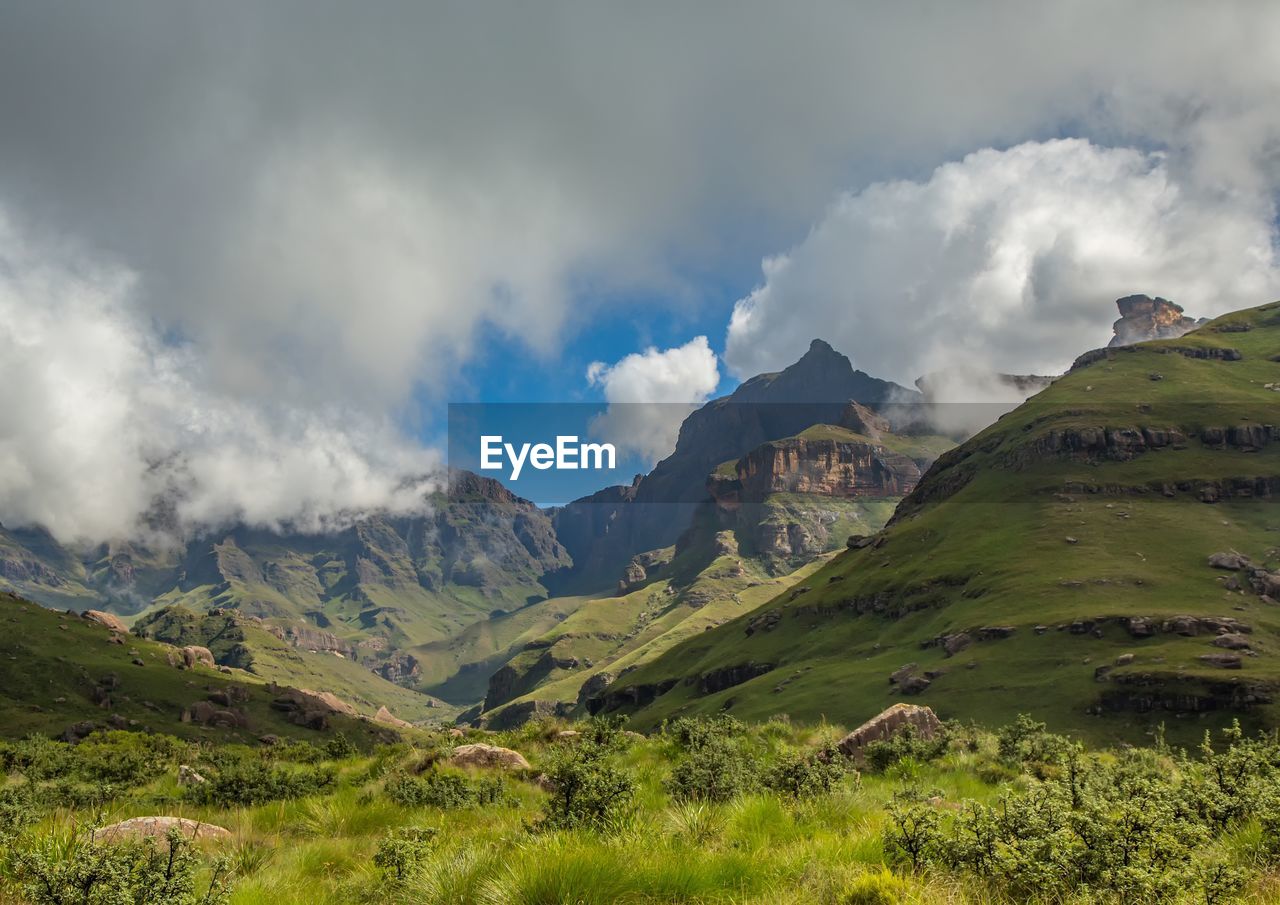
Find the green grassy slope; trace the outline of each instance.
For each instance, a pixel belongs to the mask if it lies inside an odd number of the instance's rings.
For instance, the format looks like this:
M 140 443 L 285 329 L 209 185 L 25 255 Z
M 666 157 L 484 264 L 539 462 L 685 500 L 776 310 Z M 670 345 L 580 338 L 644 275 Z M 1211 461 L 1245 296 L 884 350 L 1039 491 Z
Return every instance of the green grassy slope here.
M 757 561 L 724 554 L 714 559 L 691 579 L 661 578 L 623 595 L 590 599 L 548 633 L 527 642 L 528 648 L 509 660 L 505 668 L 515 673 L 517 693 L 487 716 L 491 720 L 505 708 L 536 702 L 561 705 L 563 709 L 578 709 L 584 683 L 612 681 L 626 671 L 638 668 L 689 638 L 697 637 L 774 597 L 779 590 L 815 571 L 825 559 L 818 559 L 785 576 L 770 576 Z
M 309 649 L 289 643 L 241 616 L 238 612 L 227 610 L 206 614 L 175 605 L 135 622 L 135 629 L 150 638 L 179 646 L 193 644 L 209 648 L 218 663 L 242 669 L 262 680 L 334 694 L 366 716 L 371 716 L 384 706 L 399 718 L 410 721 L 449 718 L 457 711 L 428 696 L 388 681 L 357 662 L 330 651 Z
M 448 702 L 470 705 L 484 698 L 490 675 L 522 650 L 526 644 L 545 634 L 592 598 L 588 595 L 559 597 L 538 601 L 518 610 L 475 622 L 453 637 L 410 649 L 423 667 L 417 687 Z
M 1075 371 L 940 460 L 900 509 L 876 545 L 845 553 L 803 582 L 804 589 L 682 644 L 620 680 L 612 691 L 615 705 L 635 710 L 615 692 L 630 688 L 640 726 L 680 713 L 720 711 L 754 719 L 785 711 L 795 717 L 857 722 L 903 695 L 889 673 L 914 662 L 916 675 L 940 671 L 917 699 L 949 717 L 999 722 L 1022 710 L 1096 737 L 1133 739 L 1165 721 L 1173 734 L 1192 735 L 1236 715 L 1253 724 L 1280 724 L 1280 607 L 1247 588 L 1232 591 L 1231 573 L 1208 567 L 1208 555 L 1233 548 L 1274 569 L 1280 561 L 1280 508 L 1275 505 L 1280 469 L 1280 437 L 1256 447 L 1217 441 L 1212 429 L 1280 424 L 1280 306 L 1268 305 L 1223 317 L 1183 338 L 1116 350 Z M 1235 618 L 1252 629 L 1240 669 L 1220 669 L 1199 658 L 1222 653 L 1211 629 L 1187 638 L 1170 630 L 1135 638 L 1126 626 L 1129 616 L 1159 621 L 1182 615 Z M 1052 449 L 1088 428 L 1180 430 L 1186 440 L 1126 454 L 1122 443 L 1102 449 Z M 768 673 L 711 694 L 700 694 L 697 678 L 743 664 L 771 664 Z M 929 640 L 967 629 L 974 641 L 952 657 Z M 1187 357 L 1182 350 L 1238 350 L 1241 361 Z M 977 628 L 1010 625 L 1014 633 L 1003 640 L 978 640 Z
M 275 697 L 264 678 L 236 670 L 230 675 L 200 666 L 180 670 L 169 664 L 169 646 L 129 635 L 119 644 L 111 642 L 111 633 L 103 626 L 0 593 L 0 737 L 20 737 L 30 733 L 58 734 L 72 724 L 86 721 L 125 728 L 163 732 L 187 738 L 250 742 L 264 734 L 321 741 L 337 730 L 356 740 L 372 741 L 382 730 L 368 722 L 332 714 L 328 733 L 291 724 L 270 704 Z M 219 691 L 235 689 L 244 700 L 236 705 L 247 715 L 247 725 L 240 728 L 213 728 L 180 721 L 183 710 Z M 93 694 L 107 676 L 115 676 L 110 709 L 95 703 Z M 301 684 L 290 674 L 289 685 Z

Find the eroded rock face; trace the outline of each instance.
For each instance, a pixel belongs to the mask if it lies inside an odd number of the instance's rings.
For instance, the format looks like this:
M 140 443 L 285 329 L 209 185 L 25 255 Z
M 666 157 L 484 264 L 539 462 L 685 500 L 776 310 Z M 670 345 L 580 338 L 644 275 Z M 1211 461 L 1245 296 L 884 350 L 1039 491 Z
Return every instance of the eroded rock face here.
M 845 736 L 838 744 L 839 751 L 861 764 L 864 760 L 864 748 L 872 742 L 885 740 L 912 726 L 922 738 L 933 738 L 941 728 L 941 722 L 930 707 L 903 703 L 897 703 L 866 722 Z
M 719 506 L 730 508 L 743 501 L 758 501 L 772 493 L 805 493 L 844 498 L 903 496 L 915 487 L 921 476 L 920 466 L 909 457 L 891 452 L 874 444 L 840 440 L 791 438 L 762 444 L 738 461 L 736 479 L 711 479 L 708 487 Z
M 518 769 L 530 769 L 530 764 L 521 754 L 511 749 L 479 743 L 456 746 L 449 759 L 450 765 L 464 767 Z
M 1204 322 L 1184 315 L 1182 307 L 1164 298 L 1154 298 L 1144 295 L 1133 295 L 1115 301 L 1121 316 L 1113 325 L 1114 336 L 1108 347 L 1119 347 L 1149 340 L 1179 338 Z

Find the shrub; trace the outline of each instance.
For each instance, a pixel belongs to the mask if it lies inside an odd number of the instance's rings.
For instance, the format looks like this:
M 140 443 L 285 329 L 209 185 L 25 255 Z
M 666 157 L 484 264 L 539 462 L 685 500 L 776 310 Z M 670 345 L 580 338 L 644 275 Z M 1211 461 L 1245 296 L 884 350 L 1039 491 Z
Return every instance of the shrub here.
M 747 727 L 743 722 L 726 714 L 707 719 L 684 717 L 674 720 L 664 728 L 665 734 L 673 740 L 681 748 L 687 751 L 701 747 L 713 738 L 740 737 L 746 735 Z
M 358 748 L 342 733 L 338 733 L 326 742 L 323 748 L 325 755 L 331 760 L 340 760 L 356 756 L 360 753 Z
M 1044 723 L 1035 721 L 1026 714 L 1020 714 L 1013 723 L 1002 727 L 997 733 L 997 745 L 999 757 L 1009 763 L 1047 763 L 1059 759 L 1072 744 L 1064 737 L 1049 733 Z
M 304 764 L 314 764 L 325 760 L 328 756 L 325 750 L 308 741 L 297 740 L 277 743 L 262 750 L 263 759 Z
M 887 739 L 874 741 L 868 744 L 864 750 L 864 754 L 868 767 L 877 772 L 882 772 L 903 760 L 910 759 L 918 763 L 926 763 L 942 756 L 947 750 L 949 743 L 949 733 L 946 728 L 935 734 L 935 738 L 929 739 L 922 737 L 914 725 L 908 724 Z
M 69 772 L 71 761 L 71 746 L 43 736 L 33 735 L 16 742 L 0 744 L 0 767 L 6 772 L 20 772 L 29 780 L 38 781 L 64 776 Z
M 762 775 L 765 788 L 796 798 L 805 798 L 829 794 L 850 770 L 842 753 L 832 747 L 815 754 L 797 752 L 784 755 Z
M 935 859 L 943 843 L 940 827 L 941 819 L 936 809 L 923 799 L 919 792 L 896 793 L 888 808 L 888 821 L 882 833 L 882 840 L 885 852 L 892 862 L 908 866 L 914 871 L 918 871 Z
M 250 760 L 235 760 L 227 763 L 204 783 L 188 787 L 186 794 L 189 799 L 201 803 L 223 806 L 244 805 L 302 797 L 328 790 L 335 784 L 336 776 L 332 768 L 320 767 L 287 768 Z
M 39 819 L 43 808 L 32 783 L 28 782 L 18 786 L 0 787 L 0 850 L 6 848 L 16 836 Z
M 190 841 L 174 830 L 161 848 L 152 839 L 140 844 L 96 844 L 88 835 L 75 833 L 68 837 L 46 834 L 11 846 L 6 856 L 5 885 L 21 899 L 34 905 L 70 905 L 74 903 L 100 905 L 214 905 L 226 902 L 230 893 L 225 862 L 215 863 L 208 884 L 200 890 L 197 881 L 201 866 Z
M 732 717 L 719 716 L 708 720 L 682 718 L 675 721 L 667 728 L 667 733 L 685 753 L 675 766 L 666 784 L 669 793 L 679 801 L 697 800 L 719 802 L 727 801 L 738 795 L 758 788 L 762 785 L 764 769 L 759 752 L 748 735 L 744 724 Z
M 545 772 L 551 793 L 543 808 L 541 820 L 535 826 L 540 829 L 603 828 L 623 814 L 633 798 L 635 786 L 631 777 L 614 763 L 614 755 L 618 742 L 607 730 L 599 735 L 587 733 L 576 739 L 574 744 L 553 749 L 545 765 Z
M 150 781 L 176 764 L 187 746 L 178 739 L 164 735 L 152 735 L 123 731 L 96 732 L 72 748 L 69 766 L 87 780 L 127 787 L 140 785 Z
M 487 777 L 473 779 L 461 774 L 437 770 L 431 770 L 419 776 L 400 775 L 388 780 L 383 790 L 391 800 L 404 807 L 421 807 L 426 806 L 449 810 L 470 808 L 509 802 L 511 798 L 502 779 Z
M 396 883 L 401 883 L 410 878 L 427 856 L 436 835 L 436 830 L 428 827 L 409 827 L 394 831 L 382 839 L 373 858 L 374 864 L 380 868 L 386 881 Z

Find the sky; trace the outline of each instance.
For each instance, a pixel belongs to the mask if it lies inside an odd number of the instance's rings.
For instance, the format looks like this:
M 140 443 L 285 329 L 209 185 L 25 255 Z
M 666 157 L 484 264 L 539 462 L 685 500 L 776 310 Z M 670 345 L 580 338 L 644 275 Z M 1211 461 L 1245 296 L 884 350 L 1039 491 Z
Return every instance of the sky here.
M 45 526 L 63 541 L 90 542 L 145 534 L 159 522 L 185 535 L 234 522 L 327 529 L 371 510 L 416 511 L 444 464 L 448 403 L 700 403 L 751 375 L 790 364 L 820 335 L 870 373 L 907 384 L 926 372 L 973 364 L 1004 372 L 1054 373 L 1109 338 L 1115 298 L 1137 292 L 1167 296 L 1198 317 L 1280 298 L 1275 216 L 1280 174 L 1280 6 L 1260 2 L 884 3 L 298 3 L 221 5 L 161 0 L 55 4 L 19 1 L 0 10 L 0 523 Z M 639 459 L 654 460 L 674 441 L 674 422 L 629 427 Z

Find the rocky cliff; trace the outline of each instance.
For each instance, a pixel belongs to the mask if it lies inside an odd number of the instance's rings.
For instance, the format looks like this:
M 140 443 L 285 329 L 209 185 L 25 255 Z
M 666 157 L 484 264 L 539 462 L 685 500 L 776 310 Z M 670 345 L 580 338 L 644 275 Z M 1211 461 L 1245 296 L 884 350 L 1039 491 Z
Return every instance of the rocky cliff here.
M 815 424 L 838 424 L 851 399 L 870 405 L 919 402 L 921 394 L 854 369 L 849 359 L 821 340 L 814 340 L 804 357 L 781 372 L 760 375 L 743 383 L 730 395 L 710 402 L 690 415 L 681 426 L 675 451 L 630 487 L 611 494 L 603 492 L 567 505 L 553 515 L 557 531 L 575 561 L 575 569 L 606 579 L 616 578 L 633 554 L 669 546 L 695 521 L 697 510 L 706 501 L 705 477 L 722 463 L 740 456 L 768 441 L 793 436 Z
M 1164 298 L 1154 298 L 1144 295 L 1133 295 L 1116 300 L 1121 317 L 1113 324 L 1114 338 L 1109 342 L 1109 347 L 1119 347 L 1149 340 L 1179 338 L 1205 322 L 1205 318 L 1198 320 L 1184 315 L 1182 307 Z

